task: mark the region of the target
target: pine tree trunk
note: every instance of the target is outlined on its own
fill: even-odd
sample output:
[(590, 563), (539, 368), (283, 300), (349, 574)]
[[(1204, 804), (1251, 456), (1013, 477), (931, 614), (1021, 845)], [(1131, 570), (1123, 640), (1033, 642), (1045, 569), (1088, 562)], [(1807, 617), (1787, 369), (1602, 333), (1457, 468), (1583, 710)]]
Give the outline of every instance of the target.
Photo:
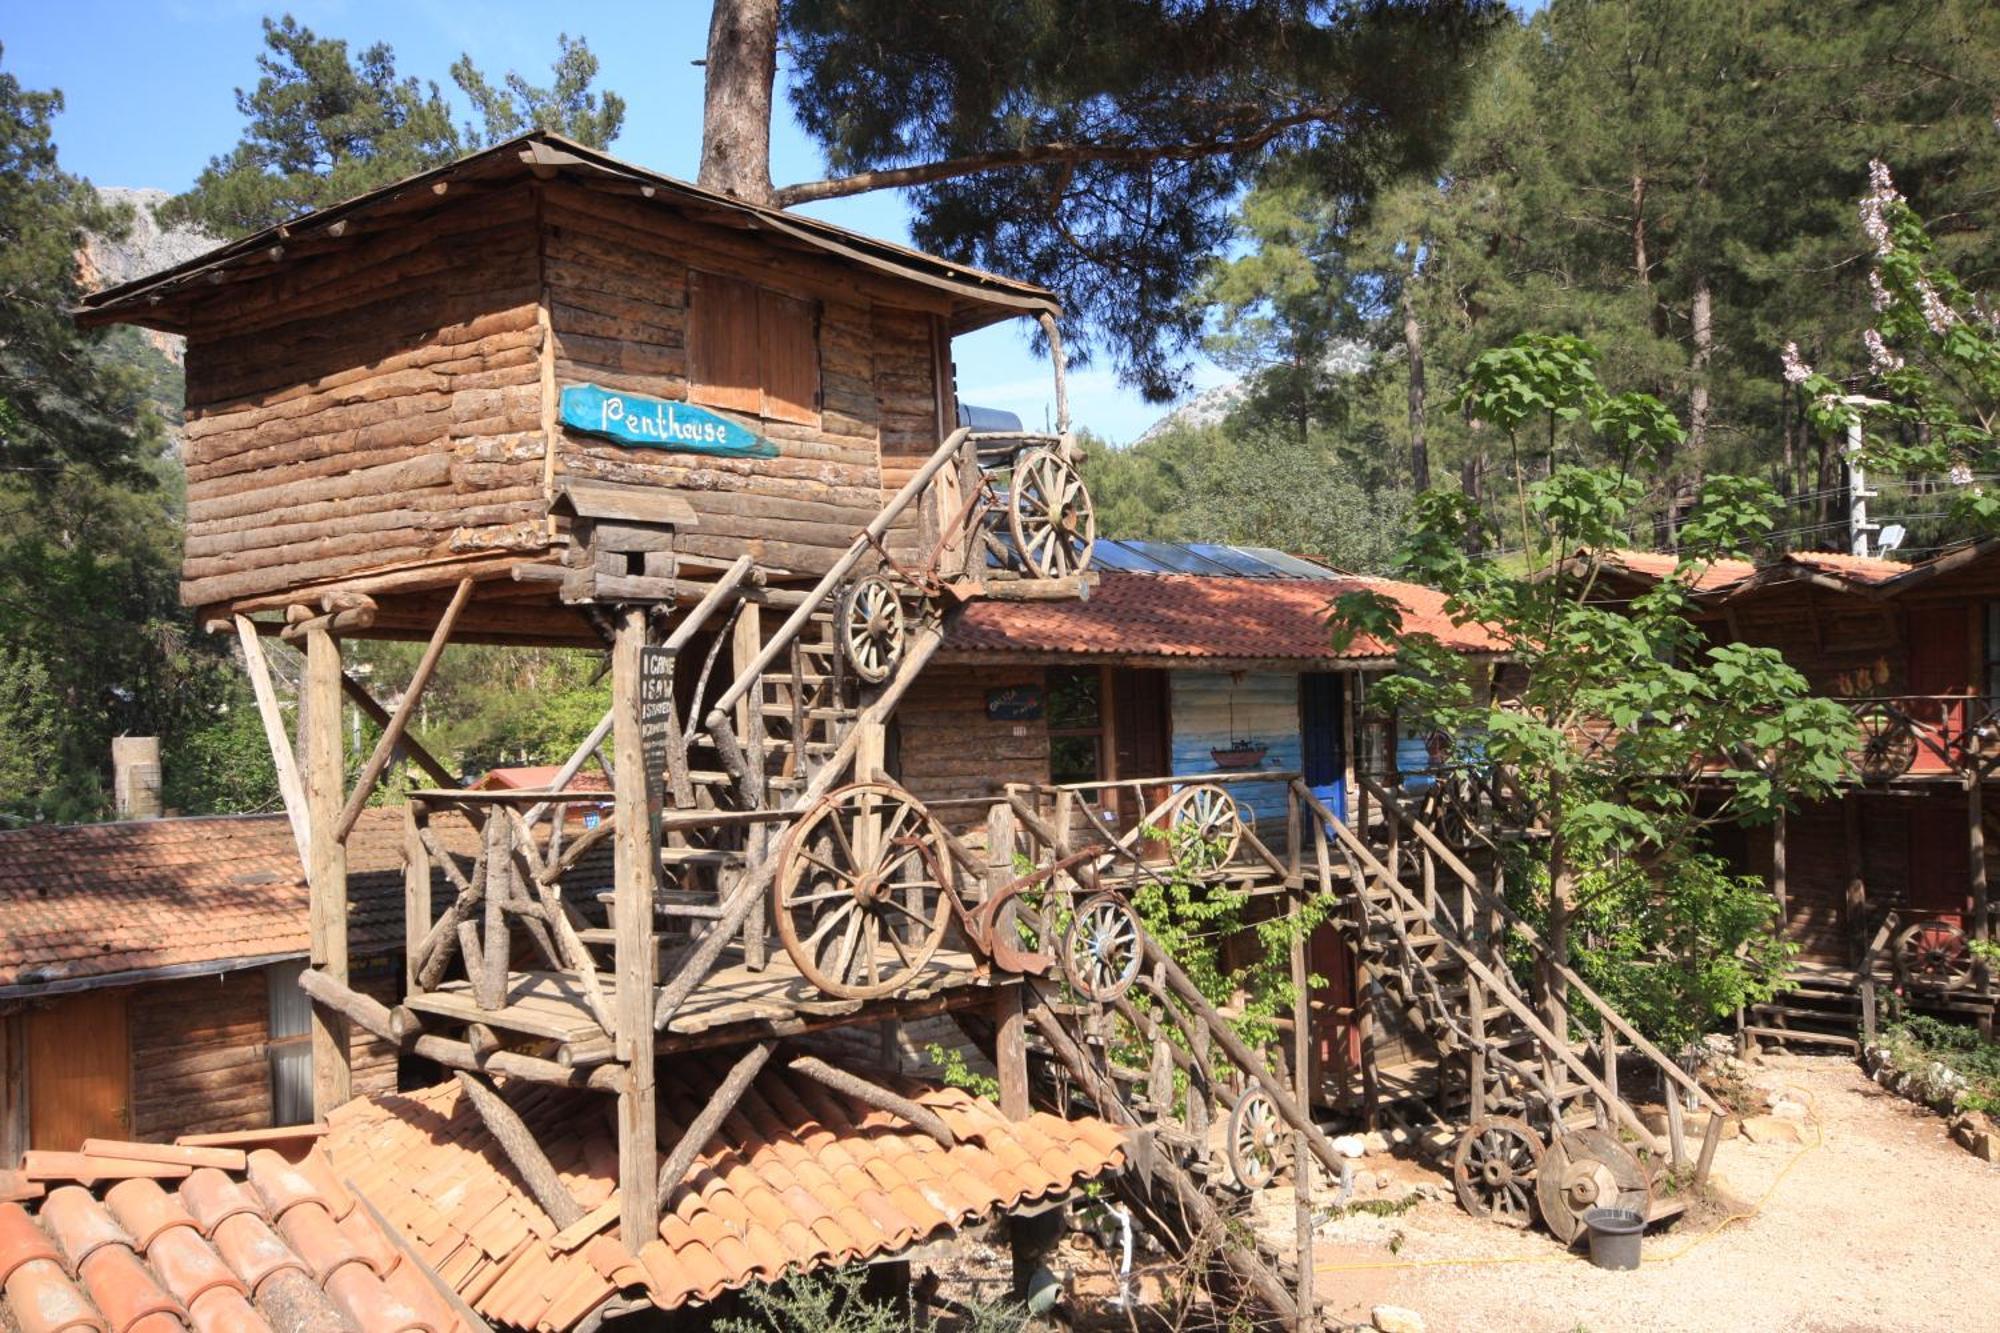
[(714, 0), (707, 51), (702, 150), (698, 181), (700, 186), (756, 203), (771, 205), (774, 197), (770, 172), (769, 151), (778, 26), (778, 0)]
[(1408, 413), (1410, 437), (1410, 465), (1413, 490), (1426, 491), (1431, 486), (1429, 459), (1425, 431), (1425, 384), (1421, 325), (1415, 310), (1412, 291), (1416, 278), (1413, 261), (1412, 272), (1404, 285), (1402, 296), (1403, 332), (1408, 359)]
[(1689, 406), (1688, 460), (1697, 483), (1705, 473), (1707, 437), (1710, 411), (1708, 372), (1713, 350), (1712, 294), (1707, 274), (1696, 276), (1693, 290), (1691, 316), (1693, 344)]

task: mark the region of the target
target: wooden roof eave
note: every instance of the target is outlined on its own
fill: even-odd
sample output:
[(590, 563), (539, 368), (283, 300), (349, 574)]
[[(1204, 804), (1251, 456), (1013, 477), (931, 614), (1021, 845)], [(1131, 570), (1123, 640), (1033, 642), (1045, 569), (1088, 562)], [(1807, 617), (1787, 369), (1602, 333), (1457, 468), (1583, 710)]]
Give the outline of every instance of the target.
[[(1237, 657), (1109, 651), (1083, 651), (953, 648), (946, 646), (932, 658), (941, 665), (1002, 666), (1048, 666), (1093, 665), (1149, 669), (1222, 672), (1249, 671), (1284, 673), (1353, 673), (1393, 670), (1398, 664), (1395, 656), (1351, 657)], [(1513, 653), (1469, 650), (1460, 654), (1466, 661), (1499, 664), (1514, 661)]]
[(392, 223), (417, 206), (456, 207), (460, 201), (444, 198), (455, 184), (475, 180), (551, 179), (568, 172), (595, 189), (611, 182), (635, 185), (642, 197), (693, 215), (728, 217), (750, 230), (765, 230), (811, 252), (951, 295), (953, 333), (964, 333), (1008, 318), (1060, 313), (1060, 305), (1047, 289), (961, 265), (820, 221), (755, 205), (626, 163), (547, 132), (537, 131), (344, 201), (292, 218), (172, 267), (90, 295), (68, 313), (84, 327), (130, 322), (168, 332), (185, 332), (188, 322), (182, 309), (196, 294), (231, 281), (265, 276), (302, 257), (302, 245), (322, 241), (349, 241), (362, 230), (358, 223), (387, 215)]

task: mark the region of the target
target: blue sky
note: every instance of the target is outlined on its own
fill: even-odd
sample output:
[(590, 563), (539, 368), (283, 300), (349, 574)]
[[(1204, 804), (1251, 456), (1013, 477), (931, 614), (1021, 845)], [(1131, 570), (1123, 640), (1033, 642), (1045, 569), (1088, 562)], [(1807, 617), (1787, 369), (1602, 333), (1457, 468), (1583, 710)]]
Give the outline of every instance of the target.
[[(399, 71), (448, 83), (447, 67), (464, 52), (492, 79), (515, 68), (543, 83), (561, 31), (586, 37), (601, 61), (600, 86), (618, 90), (629, 102), (625, 129), (611, 151), (651, 168), (691, 179), (698, 165), (702, 56), (709, 12), (704, 0), (657, 0), (653, 3), (451, 3), (447, 0), (306, 0), (280, 7), (238, 0), (107, 3), (101, 0), (17, 3), (0, 26), (5, 69), (31, 88), (60, 88), (67, 102), (56, 132), (63, 165), (101, 184), (184, 190), (210, 158), (234, 145), (241, 128), (234, 89), (255, 84), (261, 17), (286, 10), (323, 36), (343, 37), (355, 48), (386, 40), (397, 52)], [(1017, 410), (1034, 426), (1052, 409), (1048, 368), (1028, 351), (1024, 322), (958, 339), (955, 349), (962, 394), (970, 401)], [(1072, 412), (1077, 422), (1116, 442), (1128, 442), (1160, 415), (1101, 368), (1071, 377)], [(909, 214), (898, 196), (884, 192), (803, 210), (871, 234), (907, 242)], [(773, 137), (773, 174), (780, 184), (823, 175), (817, 153), (781, 107)], [(1223, 372), (1204, 364), (1196, 377), (1202, 387), (1220, 381)]]

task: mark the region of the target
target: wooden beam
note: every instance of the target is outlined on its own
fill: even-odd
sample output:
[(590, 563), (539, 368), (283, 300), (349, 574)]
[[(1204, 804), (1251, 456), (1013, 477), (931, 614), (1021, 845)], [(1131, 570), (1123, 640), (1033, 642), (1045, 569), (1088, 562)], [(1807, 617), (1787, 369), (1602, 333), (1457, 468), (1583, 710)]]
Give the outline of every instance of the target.
[(245, 616), (236, 615), (234, 621), (273, 762), (278, 784), (302, 866), (308, 864), (310, 835), (304, 788), (298, 769), (292, 740), (286, 733), (267, 658), (255, 623)]
[[(404, 734), (401, 743), (406, 754), (442, 789), (455, 790), (461, 787), (460, 776), (452, 772), (414, 737)], [(343, 673), (340, 686), (346, 697), (379, 727), (387, 728), (391, 715), (363, 686), (350, 675)]]
[(1844, 793), (1842, 799), (1843, 828), (1848, 878), (1845, 890), (1844, 909), (1849, 938), (1850, 956), (1857, 959), (1866, 948), (1868, 927), (1868, 905), (1859, 795), (1851, 790)]
[[(344, 788), (340, 650), (338, 642), (322, 630), (307, 635), (306, 668), (300, 693), (306, 757), (304, 783), (309, 822), (309, 946), (311, 966), (345, 987), (348, 977), (346, 848), (336, 831)], [(351, 1058), (347, 1018), (319, 1003), (312, 1015), (314, 1110), (320, 1120), (351, 1098)]]
[(476, 585), (471, 578), (460, 581), (421, 658), (410, 682), (370, 756), (362, 767), (353, 790), (340, 816), (336, 837), (344, 840), (366, 806), (382, 773), (390, 761), (432, 677), (458, 618)]
[(934, 1139), (941, 1147), (950, 1148), (956, 1145), (956, 1137), (938, 1115), (911, 1100), (847, 1071), (835, 1068), (817, 1057), (803, 1056), (789, 1062), (792, 1071), (862, 1103), (898, 1116)]
[(614, 889), (617, 1051), (629, 1074), (618, 1104), (619, 1187), (622, 1192), (621, 1233), (627, 1252), (634, 1255), (654, 1236), (658, 1224), (656, 1072), (652, 1025), (657, 959), (653, 920), (654, 878), (657, 857), (640, 722), (641, 670), (647, 620), (644, 610), (627, 606), (617, 613), (612, 658), (614, 769)]
[(645, 1195), (653, 1204), (651, 1215), (645, 1224), (649, 1234), (698, 1154), (733, 1109), (775, 1050), (775, 1043), (767, 1040), (753, 1045), (741, 1056), (684, 1133), (660, 1168), (654, 1188)]
[(579, 1221), (584, 1213), (535, 1139), (533, 1133), (485, 1073), (457, 1071), (457, 1081), (543, 1211), (559, 1231)]
[(403, 847), (404, 869), (405, 993), (415, 993), (424, 989), (420, 982), (423, 960), (422, 947), (428, 939), (433, 925), (432, 868), (430, 853), (423, 836), (429, 810), (420, 802), (411, 801), (405, 808)]
[(1019, 983), (997, 986), (994, 991), (995, 1059), (999, 1083), (999, 1103), (1002, 1114), (1011, 1120), (1025, 1120), (1032, 1112), (1026, 1042), (1026, 1015), (1023, 987)]

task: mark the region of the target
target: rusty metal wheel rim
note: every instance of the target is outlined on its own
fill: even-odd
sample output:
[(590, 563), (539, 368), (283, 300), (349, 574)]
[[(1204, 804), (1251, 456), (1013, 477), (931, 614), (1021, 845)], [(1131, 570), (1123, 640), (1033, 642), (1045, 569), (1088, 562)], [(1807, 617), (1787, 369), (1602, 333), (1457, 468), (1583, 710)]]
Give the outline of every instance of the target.
[(1201, 783), (1186, 788), (1175, 800), (1169, 825), (1178, 845), (1182, 839), (1192, 845), (1194, 855), (1201, 867), (1212, 868), (1228, 864), (1240, 848), (1244, 823), (1242, 809), (1228, 790), (1218, 784)]
[(1460, 1203), (1470, 1215), (1513, 1227), (1528, 1228), (1536, 1218), (1536, 1180), (1545, 1150), (1540, 1136), (1525, 1122), (1513, 1117), (1495, 1117), (1473, 1123), (1461, 1136), (1452, 1158), (1452, 1180)]
[(1015, 463), (1009, 489), (1009, 525), (1017, 557), (1036, 577), (1055, 578), (1081, 574), (1088, 566), (1095, 546), (1095, 513), (1087, 488), (1074, 465), (1050, 449), (1038, 448), (1025, 451)]
[(827, 794), (800, 818), (784, 839), (773, 884), (775, 923), (781, 942), (805, 979), (822, 992), (839, 998), (868, 999), (896, 993), (923, 971), (943, 938), (950, 915), (950, 866), (940, 825), (911, 794), (889, 782), (856, 783)]
[(868, 684), (878, 684), (888, 679), (902, 658), (907, 639), (907, 624), (901, 601), (889, 580), (878, 573), (855, 580), (844, 592), (839, 609), (840, 641), (843, 656), (857, 676)]
[(1254, 1192), (1269, 1183), (1289, 1160), (1290, 1132), (1269, 1095), (1260, 1087), (1254, 1085), (1237, 1099), (1231, 1111), (1227, 1129), (1227, 1162), (1235, 1183), (1244, 1190)]
[(1064, 971), (1071, 985), (1087, 999), (1105, 1004), (1124, 995), (1138, 977), (1143, 960), (1139, 921), (1129, 905), (1112, 893), (1099, 893), (1080, 904), (1064, 937)]

